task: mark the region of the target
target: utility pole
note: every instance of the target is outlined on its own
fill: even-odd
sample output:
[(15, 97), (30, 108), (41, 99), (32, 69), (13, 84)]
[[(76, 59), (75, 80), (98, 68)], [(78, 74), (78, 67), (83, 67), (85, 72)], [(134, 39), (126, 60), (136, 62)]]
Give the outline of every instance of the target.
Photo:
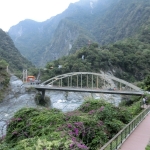
[(26, 82), (27, 82), (27, 69), (23, 69), (23, 83)]
[(40, 74), (41, 76), (40, 68), (37, 76), (37, 80), (40, 80)]

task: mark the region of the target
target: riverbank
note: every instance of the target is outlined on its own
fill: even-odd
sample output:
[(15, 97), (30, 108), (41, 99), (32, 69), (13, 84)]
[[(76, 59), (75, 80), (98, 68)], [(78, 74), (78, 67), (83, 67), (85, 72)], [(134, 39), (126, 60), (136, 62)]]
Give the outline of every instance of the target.
[[(34, 99), (36, 94), (36, 92), (27, 92), (24, 86), (23, 87), (23, 82), (15, 76), (12, 75), (10, 79), (10, 86), (7, 94), (3, 101), (3, 102), (0, 103), (0, 136), (1, 136), (5, 135), (6, 131), (6, 128), (8, 121), (14, 114), (16, 112), (22, 108), (25, 107), (30, 107), (32, 108), (41, 107), (36, 104)], [(51, 103), (51, 106), (48, 107), (60, 109), (61, 111), (66, 112), (72, 111), (76, 109), (82, 104), (83, 104), (84, 100), (89, 98), (98, 99), (102, 99), (106, 100), (111, 103), (112, 103), (117, 106), (120, 102), (121, 100), (121, 96), (117, 95), (103, 94), (98, 94), (84, 93), (76, 92), (78, 93), (71, 92), (51, 91), (46, 91), (46, 97), (47, 95), (50, 99)]]

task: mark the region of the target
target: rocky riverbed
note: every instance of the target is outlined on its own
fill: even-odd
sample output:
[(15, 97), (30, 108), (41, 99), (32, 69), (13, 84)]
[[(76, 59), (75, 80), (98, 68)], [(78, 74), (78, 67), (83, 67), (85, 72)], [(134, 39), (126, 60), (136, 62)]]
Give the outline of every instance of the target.
[[(0, 103), (0, 136), (1, 136), (5, 135), (6, 131), (7, 124), (9, 120), (14, 114), (15, 112), (24, 107), (39, 107), (35, 102), (34, 97), (35, 99), (36, 92), (27, 92), (24, 86), (22, 81), (15, 76), (11, 76), (10, 81), (10, 86), (9, 91), (4, 99), (2, 103)], [(121, 100), (121, 96), (117, 95), (105, 94), (100, 94), (82, 93), (78, 92), (76, 93), (72, 92), (52, 91), (46, 91), (46, 96), (50, 97), (51, 105), (50, 107), (59, 109), (65, 112), (71, 111), (77, 109), (84, 101), (86, 99), (90, 97), (97, 99), (103, 98), (117, 106), (120, 102)]]

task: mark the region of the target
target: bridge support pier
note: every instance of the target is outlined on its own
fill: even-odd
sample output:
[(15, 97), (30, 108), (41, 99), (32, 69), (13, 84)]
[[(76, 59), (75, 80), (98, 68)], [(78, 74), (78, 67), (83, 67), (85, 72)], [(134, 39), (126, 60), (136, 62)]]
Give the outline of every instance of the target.
[(37, 88), (38, 92), (35, 97), (35, 100), (36, 104), (42, 106), (47, 107), (51, 107), (51, 102), (49, 97), (45, 95), (45, 91), (47, 90), (44, 89), (38, 89)]
[(42, 98), (44, 101), (45, 97), (45, 90), (43, 89), (41, 90), (42, 94)]
[(38, 89), (38, 92), (40, 92), (43, 100), (45, 99), (45, 89)]

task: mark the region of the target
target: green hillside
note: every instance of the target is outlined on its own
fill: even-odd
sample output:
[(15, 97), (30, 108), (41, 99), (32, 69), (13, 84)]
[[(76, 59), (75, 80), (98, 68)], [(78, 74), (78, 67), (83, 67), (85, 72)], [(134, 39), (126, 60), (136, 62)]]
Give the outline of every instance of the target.
[(30, 62), (22, 56), (18, 50), (15, 46), (12, 40), (4, 31), (0, 29), (0, 60), (5, 60), (8, 64), (10, 70), (13, 71), (22, 71), (22, 70), (33, 66), (31, 62)]
[(4, 97), (4, 94), (8, 86), (9, 82), (9, 74), (8, 74), (6, 69), (8, 64), (7, 65), (6, 61), (2, 60), (0, 60), (0, 101), (2, 101)]
[[(76, 53), (69, 56), (66, 56), (55, 61), (51, 62), (49, 62), (46, 66), (47, 70), (43, 72), (43, 80), (54, 76), (60, 74), (62, 74), (70, 72), (79, 72), (77, 71), (86, 72), (98, 72), (103, 71), (107, 73), (111, 73), (116, 76), (130, 82), (140, 81), (144, 80), (150, 73), (150, 26), (145, 26), (145, 27), (137, 37), (138, 38), (131, 38), (125, 39), (121, 41), (116, 42), (116, 43), (105, 46), (98, 46), (98, 44), (94, 43), (89, 46), (81, 48), (81, 49), (76, 52)], [(58, 65), (62, 65), (62, 68), (58, 68)], [(84, 55), (84, 59), (82, 59), (83, 54)]]
[(150, 1), (146, 0), (119, 0), (121, 1), (116, 1), (114, 4), (109, 7), (105, 13), (102, 18), (100, 18), (97, 16), (93, 19), (95, 19), (92, 23), (92, 34), (95, 35), (96, 38), (98, 42), (99, 43), (104, 45), (110, 43), (115, 42), (122, 39), (134, 36), (139, 33), (142, 29), (142, 27), (149, 23), (150, 19)]

